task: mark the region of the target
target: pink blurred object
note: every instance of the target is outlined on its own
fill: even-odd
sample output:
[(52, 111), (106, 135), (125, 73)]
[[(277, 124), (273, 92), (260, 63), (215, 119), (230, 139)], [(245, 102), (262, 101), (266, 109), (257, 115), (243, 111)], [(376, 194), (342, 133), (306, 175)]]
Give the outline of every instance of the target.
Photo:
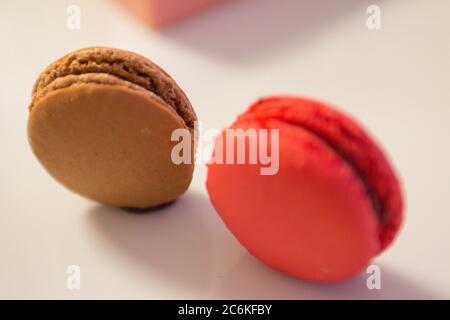
[(184, 17), (207, 7), (208, 6), (224, 1), (225, 0), (117, 0), (127, 7), (133, 14), (152, 27), (160, 27), (174, 22)]

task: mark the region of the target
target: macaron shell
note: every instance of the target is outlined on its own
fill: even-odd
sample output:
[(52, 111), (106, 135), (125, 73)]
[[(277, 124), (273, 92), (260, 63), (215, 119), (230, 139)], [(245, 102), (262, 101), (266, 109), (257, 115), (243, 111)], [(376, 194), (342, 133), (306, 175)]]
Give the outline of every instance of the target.
[(61, 88), (47, 93), (36, 102), (29, 116), (28, 129), (29, 141), (33, 151), (39, 160), (50, 174), (68, 188), (91, 199), (114, 206), (133, 207), (148, 207), (172, 201), (186, 191), (192, 178), (193, 164), (175, 165), (171, 160), (171, 151), (176, 142), (171, 141), (171, 133), (178, 128), (187, 128), (182, 118), (172, 109), (167, 107), (160, 98), (142, 88), (132, 88), (124, 81), (125, 85), (94, 83), (86, 83), (74, 83), (66, 88)]
[(279, 172), (274, 175), (260, 175), (260, 168), (266, 165), (236, 164), (208, 164), (207, 186), (211, 201), (225, 223), (241, 243), (255, 256), (273, 268), (306, 280), (329, 282), (337, 281), (351, 277), (363, 269), (380, 249), (380, 243), (378, 238), (379, 226), (376, 215), (362, 183), (352, 168), (323, 141), (303, 128), (275, 119), (262, 121), (243, 119), (233, 125), (232, 128), (274, 128), (280, 130)]

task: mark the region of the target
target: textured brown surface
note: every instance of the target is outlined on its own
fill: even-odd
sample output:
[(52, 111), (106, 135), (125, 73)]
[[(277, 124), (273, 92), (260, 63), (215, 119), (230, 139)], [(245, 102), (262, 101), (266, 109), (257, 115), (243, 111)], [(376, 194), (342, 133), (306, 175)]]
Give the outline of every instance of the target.
[[(78, 50), (68, 54), (57, 60), (46, 68), (39, 77), (34, 86), (33, 91), (33, 97), (37, 95), (57, 78), (63, 77), (69, 75), (76, 75), (88, 73), (103, 73), (112, 75), (140, 86), (154, 93), (158, 96), (178, 113), (183, 119), (189, 127), (193, 127), (196, 116), (194, 111), (189, 101), (184, 93), (172, 78), (168, 74), (155, 64), (142, 56), (132, 52), (112, 48), (100, 47), (93, 47)], [(33, 108), (33, 101), (30, 107)]]
[[(76, 193), (105, 204), (122, 207), (145, 208), (159, 205), (170, 202), (186, 191), (191, 181), (194, 168), (193, 164), (174, 164), (171, 159), (171, 151), (177, 142), (171, 141), (171, 133), (177, 129), (192, 130), (185, 118), (181, 117), (178, 109), (171, 106), (153, 90), (149, 90), (136, 79), (130, 82), (125, 75), (117, 76), (120, 68), (110, 67), (111, 73), (105, 72), (109, 69), (104, 65), (101, 73), (97, 64), (87, 60), (84, 71), (79, 68), (71, 67), (69, 73), (66, 64), (72, 53), (49, 66), (39, 78), (34, 88), (28, 123), (29, 142), (34, 153), (47, 171), (58, 181)], [(172, 86), (172, 94), (179, 91), (178, 104), (186, 107), (191, 120), (196, 119), (189, 102), (168, 75), (157, 67), (160, 81)], [(108, 59), (121, 55), (124, 65), (133, 65), (139, 75), (139, 62), (144, 66), (149, 62), (134, 60), (136, 55), (112, 49), (100, 49), (102, 53), (108, 52), (117, 53)], [(87, 49), (91, 53), (96, 49)], [(193, 147), (193, 136), (190, 143)], [(94, 71), (87, 74), (86, 70)]]

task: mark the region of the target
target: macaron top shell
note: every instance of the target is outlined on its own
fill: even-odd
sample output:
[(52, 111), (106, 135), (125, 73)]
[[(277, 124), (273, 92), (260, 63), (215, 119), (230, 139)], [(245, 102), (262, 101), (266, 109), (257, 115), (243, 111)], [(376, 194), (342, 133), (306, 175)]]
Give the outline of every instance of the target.
[[(189, 101), (184, 93), (174, 80), (161, 68), (149, 60), (142, 56), (132, 52), (115, 48), (101, 47), (90, 47), (77, 50), (66, 55), (60, 58), (48, 66), (41, 74), (34, 85), (32, 95), (39, 95), (41, 91), (55, 80), (68, 75), (78, 75), (92, 73), (108, 74), (137, 85), (153, 93), (161, 98), (165, 103), (176, 111), (183, 119), (188, 127), (193, 127), (196, 119), (195, 113)], [(29, 109), (32, 109), (34, 100), (33, 99)]]

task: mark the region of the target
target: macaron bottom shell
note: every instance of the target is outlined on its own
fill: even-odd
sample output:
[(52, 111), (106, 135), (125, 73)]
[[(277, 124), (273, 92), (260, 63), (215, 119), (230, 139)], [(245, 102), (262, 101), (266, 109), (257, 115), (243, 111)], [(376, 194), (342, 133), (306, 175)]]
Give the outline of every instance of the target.
[(116, 78), (106, 83), (98, 83), (98, 81), (74, 83), (69, 86), (46, 93), (35, 105), (30, 113), (28, 125), (29, 141), (33, 151), (46, 170), (57, 180), (71, 190), (90, 199), (112, 206), (143, 208), (170, 202), (186, 191), (192, 178), (193, 164), (185, 164), (175, 165), (171, 159), (171, 150), (176, 142), (171, 141), (171, 134), (175, 129), (183, 128), (187, 129), (183, 121), (173, 109), (166, 107), (158, 97), (138, 87), (132, 87), (125, 81)]

